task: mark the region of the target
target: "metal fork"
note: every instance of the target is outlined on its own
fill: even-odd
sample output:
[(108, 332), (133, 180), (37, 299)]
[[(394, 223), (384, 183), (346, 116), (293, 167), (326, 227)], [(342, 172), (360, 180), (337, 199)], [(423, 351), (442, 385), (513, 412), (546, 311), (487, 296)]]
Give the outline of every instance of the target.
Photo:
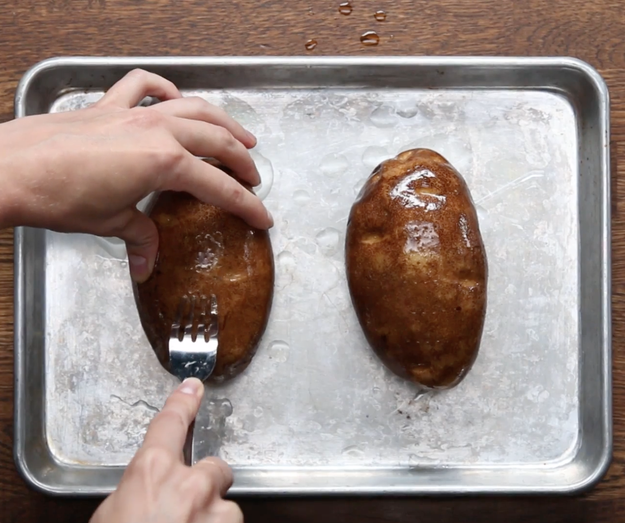
[[(169, 342), (169, 371), (182, 381), (187, 378), (194, 377), (204, 381), (210, 376), (215, 367), (218, 348), (218, 310), (216, 296), (211, 294), (210, 305), (206, 297), (201, 297), (199, 301), (199, 315), (196, 323), (196, 310), (198, 299), (194, 296), (183, 296), (177, 316), (172, 325)], [(187, 465), (193, 465), (195, 419), (188, 430), (183, 450), (184, 460)]]

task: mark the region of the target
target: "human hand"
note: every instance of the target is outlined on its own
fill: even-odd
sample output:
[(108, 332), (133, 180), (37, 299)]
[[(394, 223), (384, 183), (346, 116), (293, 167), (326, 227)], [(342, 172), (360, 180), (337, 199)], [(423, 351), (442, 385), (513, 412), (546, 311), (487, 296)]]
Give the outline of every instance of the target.
[(205, 458), (191, 467), (184, 465), (182, 451), (188, 427), (197, 414), (204, 389), (202, 383), (194, 377), (184, 381), (168, 399), (160, 413), (152, 420), (145, 437), (143, 445), (128, 466), (116, 490), (99, 506), (89, 523), (243, 523), (243, 514), (234, 502), (221, 499), (232, 484), (232, 472), (226, 463), (217, 458)]
[[(152, 271), (158, 247), (158, 234), (154, 222), (136, 208), (136, 204), (154, 191), (169, 190), (189, 192), (202, 201), (219, 206), (241, 217), (254, 227), (265, 229), (273, 225), (272, 218), (260, 200), (232, 177), (197, 157), (213, 157), (232, 170), (236, 177), (252, 186), (260, 184), (258, 171), (247, 149), (255, 146), (256, 139), (222, 110), (198, 98), (184, 98), (173, 84), (160, 76), (136, 69), (120, 80), (95, 105), (76, 111), (25, 117), (0, 125), (0, 227), (28, 226), (45, 228), (61, 232), (83, 232), (108, 237), (118, 237), (126, 242), (131, 275), (138, 282), (146, 280)], [(135, 107), (146, 96), (156, 97), (162, 102), (149, 107)]]

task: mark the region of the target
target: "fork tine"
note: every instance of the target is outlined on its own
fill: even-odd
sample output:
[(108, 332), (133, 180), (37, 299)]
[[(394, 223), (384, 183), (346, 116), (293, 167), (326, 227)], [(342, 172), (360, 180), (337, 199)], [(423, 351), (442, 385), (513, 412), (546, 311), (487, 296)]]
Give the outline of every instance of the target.
[(181, 339), (182, 330), (181, 329), (181, 323), (184, 316), (184, 312), (187, 296), (183, 296), (181, 300), (179, 305), (177, 314), (175, 318), (172, 323), (170, 334), (170, 338)]
[(195, 296), (192, 296), (190, 302), (189, 312), (188, 316), (188, 320), (184, 328), (184, 337), (192, 338), (193, 333), (194, 315), (195, 303), (196, 299)]
[(216, 295), (212, 293), (211, 298), (211, 317), (216, 318), (218, 313), (218, 308), (217, 304)]
[(197, 340), (206, 341), (206, 327), (208, 318), (207, 317), (207, 300), (206, 296), (202, 296), (200, 302), (200, 315), (198, 323), (197, 336)]
[(216, 296), (212, 293), (211, 298), (210, 323), (208, 332), (210, 338), (216, 338), (218, 335), (218, 329), (219, 325), (218, 320), (218, 313)]

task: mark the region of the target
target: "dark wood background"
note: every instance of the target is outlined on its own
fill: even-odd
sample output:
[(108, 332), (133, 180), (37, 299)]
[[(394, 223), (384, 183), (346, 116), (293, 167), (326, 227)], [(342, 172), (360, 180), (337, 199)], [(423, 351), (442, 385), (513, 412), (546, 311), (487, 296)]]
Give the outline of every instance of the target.
[[(353, 12), (349, 17), (338, 14), (338, 0), (0, 0), (0, 120), (13, 118), (13, 97), (17, 83), (27, 68), (45, 58), (62, 55), (301, 55), (567, 55), (584, 59), (598, 69), (609, 85), (612, 105), (613, 229), (614, 421), (614, 461), (604, 481), (587, 495), (571, 498), (374, 499), (286, 500), (252, 500), (241, 503), (247, 521), (394, 522), (398, 521), (475, 522), (583, 522), (625, 521), (625, 336), (625, 215), (621, 214), (620, 195), (625, 196), (625, 181), (619, 175), (618, 163), (625, 160), (625, 6), (620, 0), (352, 0)], [(13, 382), (13, 260), (12, 232), (0, 232), (0, 522), (87, 521), (99, 501), (54, 499), (30, 491), (16, 473), (12, 458)], [(381, 37), (378, 47), (364, 47), (360, 42), (361, 33), (375, 29)], [(376, 22), (372, 14), (381, 9), (387, 12), (386, 22)], [(305, 50), (304, 43), (311, 38), (319, 43), (311, 54)]]

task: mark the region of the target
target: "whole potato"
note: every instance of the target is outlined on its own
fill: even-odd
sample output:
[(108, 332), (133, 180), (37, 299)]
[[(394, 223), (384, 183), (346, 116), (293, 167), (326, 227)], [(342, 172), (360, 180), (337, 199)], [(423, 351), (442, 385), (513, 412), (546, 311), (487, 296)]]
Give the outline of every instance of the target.
[(459, 383), (471, 368), (477, 356), (486, 312), (487, 262), (476, 213), (467, 185), (461, 175), (439, 153), (426, 149), (414, 149), (402, 153), (378, 166), (367, 180), (350, 212), (346, 238), (346, 271), (351, 298), (359, 321), (368, 341), (382, 361), (396, 374), (426, 388), (449, 388)]
[(172, 323), (179, 310), (180, 300), (184, 295), (202, 297), (216, 296), (218, 304), (219, 330), (219, 345), (216, 365), (210, 380), (217, 381), (231, 378), (242, 372), (250, 364), (267, 324), (272, 303), (274, 283), (274, 266), (272, 249), (268, 232), (253, 229), (241, 219), (219, 208), (204, 203), (187, 193), (166, 191), (160, 194), (149, 214), (159, 230), (159, 250), (153, 273), (147, 281), (134, 287), (141, 323), (157, 356), (165, 368), (169, 368), (168, 342)]

